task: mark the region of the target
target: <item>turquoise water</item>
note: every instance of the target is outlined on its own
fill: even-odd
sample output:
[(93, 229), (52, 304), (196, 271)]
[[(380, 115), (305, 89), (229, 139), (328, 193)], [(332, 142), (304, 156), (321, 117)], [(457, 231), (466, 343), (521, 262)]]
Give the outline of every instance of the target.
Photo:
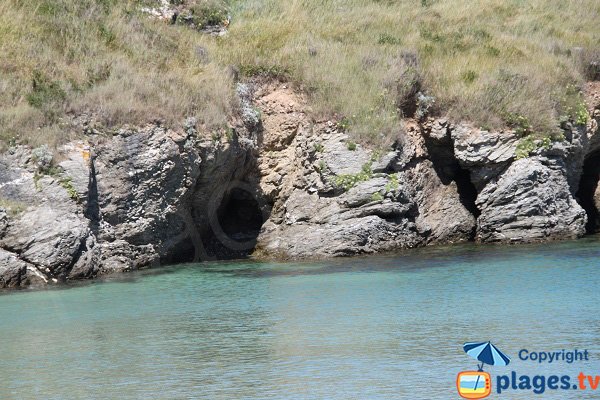
[[(129, 274), (94, 283), (43, 291), (24, 291), (0, 295), (0, 398), (36, 399), (188, 399), (458, 399), (455, 384), (457, 372), (474, 369), (477, 363), (462, 352), (462, 342), (491, 340), (514, 360), (509, 367), (486, 367), (493, 377), (499, 374), (571, 374), (574, 380), (579, 371), (600, 375), (600, 274), (600, 238), (590, 238), (575, 242), (513, 247), (466, 246), (408, 251), (402, 255), (358, 258), (312, 263), (216, 263), (183, 266)], [(592, 354), (588, 362), (541, 364), (518, 360), (517, 353), (524, 348), (534, 352), (585, 348)], [(600, 392), (548, 390), (538, 397), (530, 391), (508, 391), (491, 397), (515, 399), (546, 398), (563, 399), (600, 398)]]

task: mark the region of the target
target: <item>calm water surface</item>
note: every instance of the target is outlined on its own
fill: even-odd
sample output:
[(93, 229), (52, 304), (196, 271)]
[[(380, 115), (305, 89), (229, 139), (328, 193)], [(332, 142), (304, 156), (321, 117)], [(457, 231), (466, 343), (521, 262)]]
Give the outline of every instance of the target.
[[(417, 250), (395, 256), (358, 258), (312, 263), (217, 263), (193, 265), (136, 273), (90, 284), (43, 291), (25, 291), (0, 295), (0, 398), (51, 399), (345, 399), (458, 399), (454, 385), (457, 372), (475, 368), (476, 363), (461, 351), (462, 342), (491, 340), (514, 360), (509, 367), (487, 367), (492, 374), (509, 374), (513, 369), (520, 374), (600, 374), (600, 238), (594, 237), (575, 242), (515, 247), (465, 246)], [(517, 353), (521, 349), (548, 351), (577, 348), (591, 351), (591, 361), (575, 364), (559, 363), (542, 365), (518, 360)], [(542, 395), (513, 391), (491, 397), (515, 399), (546, 398), (563, 399), (600, 398), (591, 391), (548, 391)]]

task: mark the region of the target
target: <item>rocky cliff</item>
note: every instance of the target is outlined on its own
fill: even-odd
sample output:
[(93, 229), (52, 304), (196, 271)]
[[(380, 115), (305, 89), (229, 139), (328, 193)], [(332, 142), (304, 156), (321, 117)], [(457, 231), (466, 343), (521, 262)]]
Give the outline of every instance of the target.
[(79, 125), (86, 134), (85, 142), (72, 143), (53, 153), (47, 149), (16, 146), (0, 156), (0, 287), (20, 287), (94, 277), (98, 275), (174, 263), (252, 256), (260, 258), (305, 258), (365, 254), (419, 246), (466, 241), (491, 242), (526, 242), (579, 237), (598, 228), (600, 153), (598, 129), (600, 101), (592, 105), (593, 120), (586, 126), (564, 125), (565, 140), (538, 146), (529, 157), (519, 159), (514, 155), (520, 139), (514, 132), (492, 132), (444, 120), (408, 121), (391, 148), (377, 153), (351, 141), (341, 127), (333, 121), (310, 119), (304, 96), (282, 82), (258, 82), (238, 85), (239, 117), (228, 132), (208, 137), (198, 134), (195, 120), (188, 120), (180, 131), (169, 130), (156, 123), (145, 127), (108, 133), (94, 129), (87, 120)]

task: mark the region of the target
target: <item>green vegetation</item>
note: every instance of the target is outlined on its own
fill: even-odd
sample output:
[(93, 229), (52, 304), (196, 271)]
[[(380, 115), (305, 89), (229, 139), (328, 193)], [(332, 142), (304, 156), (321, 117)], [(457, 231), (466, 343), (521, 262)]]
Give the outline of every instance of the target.
[(371, 168), (371, 161), (362, 166), (362, 171), (356, 174), (345, 174), (337, 175), (334, 179), (334, 185), (344, 191), (347, 191), (359, 183), (369, 180), (373, 174)]
[[(210, 26), (220, 25), (227, 20), (228, 15), (226, 2), (217, 0), (205, 0), (201, 1), (188, 2), (188, 7), (185, 7), (183, 13), (177, 17), (176, 22), (178, 23), (191, 25), (197, 29), (201, 29)], [(170, 0), (171, 4), (181, 5), (185, 6), (186, 5), (184, 0)]]
[(352, 141), (348, 141), (346, 145), (347, 145), (347, 149), (351, 151), (355, 151), (357, 149), (357, 145), (356, 143)]
[(384, 200), (384, 196), (379, 192), (376, 192), (371, 195), (371, 201), (380, 201)]
[(397, 174), (392, 174), (390, 175), (389, 176), (389, 180), (387, 184), (386, 185), (386, 193), (388, 193), (398, 189), (399, 187), (399, 183)]
[(217, 40), (188, 27), (151, 18), (140, 9), (156, 2), (148, 0), (5, 0), (0, 3), (0, 115), (0, 142), (27, 142), (35, 146), (46, 143), (52, 146), (74, 136), (78, 132), (71, 132), (67, 117), (83, 114), (90, 115), (106, 127), (116, 127), (125, 124), (143, 124), (160, 119), (170, 126), (180, 126), (187, 116), (196, 116), (203, 131), (208, 132), (225, 127), (232, 111), (233, 84), (227, 70), (219, 62), (208, 62), (200, 56), (205, 42)]
[[(393, 1), (383, 0), (289, 0), (172, 0), (182, 11), (176, 22), (152, 18), (140, 9), (157, 5), (156, 0), (3, 0), (0, 9), (0, 143), (17, 142), (52, 145), (73, 137), (67, 117), (86, 113), (108, 128), (161, 120), (168, 126), (180, 126), (186, 117), (197, 117), (200, 132), (223, 131), (235, 112), (233, 77), (262, 76), (289, 79), (307, 92), (315, 117), (335, 118), (355, 142), (381, 143), (400, 133), (399, 119), (403, 116), (446, 115), (455, 120), (467, 120), (492, 129), (508, 126), (507, 115), (520, 115), (527, 121), (527, 129), (541, 136), (557, 135), (561, 117), (567, 116), (580, 125), (588, 117), (576, 107), (582, 82), (599, 77), (596, 60), (600, 59), (599, 1), (585, 0), (576, 2), (505, 0), (472, 1), (462, 0)], [(228, 15), (233, 16), (226, 36), (213, 36), (189, 28), (228, 23)]]
[(60, 177), (58, 181), (61, 186), (66, 190), (68, 194), (71, 199), (77, 202), (81, 201), (80, 200), (79, 196), (75, 188), (72, 183), (72, 178), (68, 177)]
[(324, 160), (320, 160), (318, 165), (317, 168), (317, 172), (321, 173), (322, 174), (328, 171), (328, 167)]
[(5, 209), (8, 215), (13, 217), (23, 212), (27, 207), (27, 205), (21, 202), (8, 199), (0, 197), (0, 208)]
[(523, 138), (518, 142), (515, 153), (516, 159), (520, 159), (529, 157), (532, 153), (539, 149), (549, 150), (551, 146), (551, 141), (550, 137), (544, 137), (540, 139), (537, 139), (532, 135)]

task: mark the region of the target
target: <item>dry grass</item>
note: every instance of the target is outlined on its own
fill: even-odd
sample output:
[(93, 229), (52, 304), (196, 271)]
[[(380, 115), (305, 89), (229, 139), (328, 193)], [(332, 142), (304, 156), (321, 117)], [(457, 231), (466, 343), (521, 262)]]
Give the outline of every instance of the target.
[(6, 211), (8, 215), (12, 217), (16, 216), (26, 210), (27, 206), (25, 203), (18, 201), (11, 200), (1, 197), (0, 198), (0, 207)]
[(283, 2), (255, 0), (239, 2), (234, 10), (235, 17), (230, 36), (213, 47), (213, 51), (222, 53), (223, 62), (238, 64), (277, 65), (305, 84), (312, 94), (316, 111), (326, 114), (337, 113), (350, 117), (354, 134), (367, 138), (392, 131), (395, 125), (395, 97), (406, 82), (402, 66), (407, 55), (415, 55), (418, 61), (416, 72), (421, 76), (422, 90), (436, 98), (436, 111), (457, 120), (464, 119), (492, 128), (506, 124), (507, 115), (524, 115), (539, 133), (555, 133), (561, 115), (568, 112), (571, 104), (577, 101), (577, 92), (566, 88), (581, 85), (584, 80), (580, 52), (600, 47), (600, 3), (593, 0), (574, 2), (531, 0), (507, 0), (349, 1), (293, 1)]
[(198, 51), (204, 38), (199, 33), (184, 26), (170, 26), (161, 21), (152, 20), (140, 12), (141, 2), (109, 0), (5, 0), (0, 6), (0, 89), (0, 137), (4, 142), (16, 140), (34, 144), (59, 142), (71, 136), (66, 116), (86, 113), (105, 125), (139, 124), (161, 119), (169, 125), (180, 125), (185, 117), (196, 116), (206, 130), (217, 129), (226, 124), (231, 113), (232, 83), (225, 69), (198, 56)]
[[(159, 118), (177, 126), (187, 116), (196, 115), (208, 131), (225, 124), (231, 113), (232, 83), (226, 71), (229, 65), (237, 66), (242, 73), (284, 75), (301, 85), (310, 95), (315, 116), (346, 118), (351, 133), (360, 141), (380, 142), (398, 134), (400, 113), (413, 113), (409, 104), (417, 89), (436, 99), (431, 111), (458, 120), (469, 120), (484, 127), (495, 128), (511, 122), (515, 116), (524, 116), (534, 133), (545, 135), (556, 133), (561, 116), (572, 113), (580, 99), (577, 88), (590, 77), (590, 61), (598, 57), (600, 45), (600, 2), (593, 0), (570, 2), (555, 0), (369, 0), (262, 0), (228, 1), (228, 11), (233, 17), (228, 36), (215, 38), (181, 25), (154, 20), (139, 12), (141, 4), (151, 4), (153, 0), (4, 0), (0, 6), (0, 115), (0, 136), (6, 139), (15, 136), (35, 142), (61, 140), (61, 120), (66, 114), (93, 113), (106, 125), (142, 122)], [(219, 7), (215, 15), (224, 15), (222, 0), (187, 0), (198, 10)], [(32, 88), (36, 70), (44, 85)]]

